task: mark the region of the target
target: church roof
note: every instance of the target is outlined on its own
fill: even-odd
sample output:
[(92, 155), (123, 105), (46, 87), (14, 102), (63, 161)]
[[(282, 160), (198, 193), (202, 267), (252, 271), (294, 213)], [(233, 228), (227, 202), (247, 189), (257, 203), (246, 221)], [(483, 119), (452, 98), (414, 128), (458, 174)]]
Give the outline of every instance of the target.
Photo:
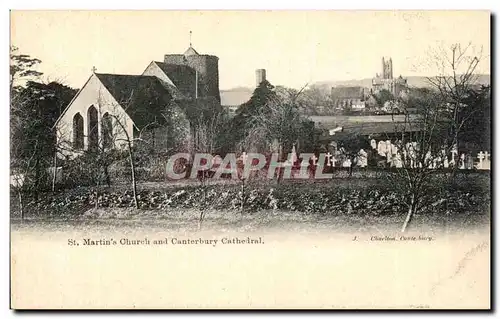
[[(155, 61), (155, 62), (174, 84), (181, 94), (185, 97), (191, 98), (195, 96), (196, 71), (192, 68), (190, 66), (184, 65), (167, 64), (167, 63)], [(181, 98), (177, 96), (173, 96), (176, 98)]]
[[(328, 140), (339, 140), (350, 134), (354, 134), (362, 136), (374, 136), (379, 135), (385, 137), (386, 135), (399, 134), (404, 131), (407, 132), (417, 132), (422, 129), (417, 125), (410, 125), (403, 122), (384, 122), (380, 123), (357, 123), (349, 124), (342, 126), (343, 130), (342, 132), (338, 132), (333, 135), (324, 135), (319, 138), (323, 141)], [(329, 128), (334, 128), (334, 126), (329, 126)]]
[(199, 55), (197, 51), (191, 46), (185, 51), (184, 55), (187, 56), (195, 55)]
[(360, 99), (364, 98), (364, 88), (357, 86), (349, 87), (345, 86), (347, 87), (333, 87), (331, 91), (332, 98), (337, 99)]
[(123, 107), (134, 123), (137, 128), (141, 129), (153, 122), (163, 123), (164, 119), (162, 115), (172, 98), (171, 94), (162, 84), (159, 79), (153, 76), (133, 75), (101, 74), (95, 74), (119, 104)]

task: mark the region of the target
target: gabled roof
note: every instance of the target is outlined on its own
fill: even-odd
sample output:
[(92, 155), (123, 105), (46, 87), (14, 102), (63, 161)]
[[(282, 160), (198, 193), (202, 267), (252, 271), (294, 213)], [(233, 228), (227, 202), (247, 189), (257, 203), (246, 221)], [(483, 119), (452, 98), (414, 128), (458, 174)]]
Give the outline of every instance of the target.
[(199, 55), (197, 51), (191, 46), (185, 51), (184, 55), (187, 56), (195, 55)]
[(358, 99), (358, 98), (362, 99), (364, 96), (364, 88), (359, 86), (346, 86), (344, 87), (333, 87), (331, 91), (332, 98), (337, 99)]
[(333, 135), (322, 135), (319, 139), (323, 141), (328, 140), (339, 140), (351, 134), (355, 134), (363, 136), (376, 136), (376, 135), (384, 137), (388, 135), (398, 134), (402, 134), (402, 132), (417, 132), (421, 130), (421, 126), (415, 123), (411, 127), (408, 123), (400, 122), (385, 122), (381, 123), (359, 123), (349, 124), (345, 126), (342, 126), (342, 131), (337, 132)]
[(185, 65), (181, 65), (169, 64), (162, 62), (154, 61), (158, 66), (167, 76), (174, 84), (183, 96), (188, 98), (192, 98), (195, 96), (196, 72), (194, 69), (189, 66)]
[(163, 113), (172, 100), (172, 96), (159, 79), (153, 76), (133, 75), (101, 74), (95, 74), (102, 83), (119, 104), (121, 105), (132, 120), (137, 128), (140, 129), (154, 122), (162, 123), (164, 120)]

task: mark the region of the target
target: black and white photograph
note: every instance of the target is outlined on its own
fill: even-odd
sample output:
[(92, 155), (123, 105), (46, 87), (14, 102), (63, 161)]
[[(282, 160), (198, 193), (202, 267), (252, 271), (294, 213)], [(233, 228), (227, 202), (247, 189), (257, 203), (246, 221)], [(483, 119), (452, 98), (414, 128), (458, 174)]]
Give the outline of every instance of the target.
[(491, 180), (492, 160), (491, 13), (487, 11), (323, 10), (229, 11), (11, 10), (10, 15), (10, 223), (11, 309), (491, 309)]

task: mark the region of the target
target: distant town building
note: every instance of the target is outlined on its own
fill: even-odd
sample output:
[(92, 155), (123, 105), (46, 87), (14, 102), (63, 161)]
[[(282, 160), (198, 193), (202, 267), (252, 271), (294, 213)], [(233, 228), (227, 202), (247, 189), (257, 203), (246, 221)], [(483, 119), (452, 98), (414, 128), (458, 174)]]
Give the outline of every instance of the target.
[(393, 96), (397, 97), (408, 89), (407, 79), (404, 79), (401, 75), (397, 78), (393, 78), (393, 69), (392, 58), (389, 58), (389, 60), (385, 60), (385, 58), (382, 58), (382, 74), (377, 74), (372, 80), (372, 93), (376, 94), (382, 90), (386, 90), (390, 92)]
[(344, 87), (333, 87), (331, 90), (331, 98), (333, 102), (334, 107), (337, 108), (357, 110), (363, 110), (366, 106), (366, 89), (362, 87), (358, 86), (346, 86)]

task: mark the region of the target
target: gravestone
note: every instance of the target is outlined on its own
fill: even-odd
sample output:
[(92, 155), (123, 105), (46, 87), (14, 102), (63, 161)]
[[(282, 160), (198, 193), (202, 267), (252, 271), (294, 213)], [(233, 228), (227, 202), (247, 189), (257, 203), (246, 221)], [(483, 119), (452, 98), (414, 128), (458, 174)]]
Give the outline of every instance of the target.
[(458, 154), (458, 150), (456, 144), (452, 147), (451, 154), (452, 157), (449, 163), (450, 166), (453, 167), (457, 165), (457, 158), (456, 158)]
[(363, 150), (365, 149), (361, 149), (358, 154), (359, 154), (358, 159), (358, 166), (362, 167), (366, 167), (368, 164), (368, 155), (366, 151)]
[(297, 156), (296, 152), (295, 143), (292, 148), (291, 155), (291, 161), (293, 165), (297, 160)]
[[(325, 156), (325, 157), (327, 161), (327, 166), (332, 166), (332, 162), (331, 160), (333, 156), (329, 151)], [(334, 163), (333, 161), (333, 165), (334, 167)]]
[(396, 153), (395, 157), (394, 158), (394, 166), (397, 168), (401, 168), (403, 167), (401, 158), (401, 154), (400, 153)]
[(312, 158), (311, 156), (312, 164), (314, 166), (318, 165), (317, 164), (317, 162), (318, 158), (313, 154)]
[(395, 155), (398, 153), (398, 148), (395, 144), (391, 144), (391, 152), (394, 156)]
[(428, 168), (433, 168), (431, 167), (432, 165), (432, 153), (429, 151), (428, 151), (425, 156), (424, 159), (425, 166)]
[(352, 164), (351, 159), (347, 158), (349, 159), (345, 159), (342, 164), (343, 167), (351, 167)]
[(479, 160), (479, 162), (477, 166), (475, 167), (480, 170), (490, 170), (491, 165), (488, 152), (482, 152), (482, 151), (478, 153), (477, 157)]
[(443, 168), (447, 169), (448, 167), (449, 169), (449, 165), (448, 158), (445, 154), (445, 156), (443, 156)]
[(386, 145), (385, 141), (379, 141), (377, 149), (379, 155), (386, 157)]
[(483, 168), (486, 170), (490, 170), (491, 168), (491, 158), (490, 160), (491, 155), (487, 152), (485, 152), (485, 158), (483, 162)]
[(370, 142), (370, 144), (372, 148), (373, 149), (377, 149), (377, 143), (375, 139), (372, 139)]
[(460, 157), (459, 169), (464, 169), (466, 168), (465, 163), (465, 155), (463, 152)]
[(390, 163), (392, 162), (393, 153), (392, 152), (392, 145), (390, 140), (387, 140), (386, 143), (386, 148), (385, 153), (386, 151), (387, 162)]
[(473, 169), (474, 167), (474, 162), (473, 157), (469, 154), (467, 154), (465, 160), (465, 169)]

